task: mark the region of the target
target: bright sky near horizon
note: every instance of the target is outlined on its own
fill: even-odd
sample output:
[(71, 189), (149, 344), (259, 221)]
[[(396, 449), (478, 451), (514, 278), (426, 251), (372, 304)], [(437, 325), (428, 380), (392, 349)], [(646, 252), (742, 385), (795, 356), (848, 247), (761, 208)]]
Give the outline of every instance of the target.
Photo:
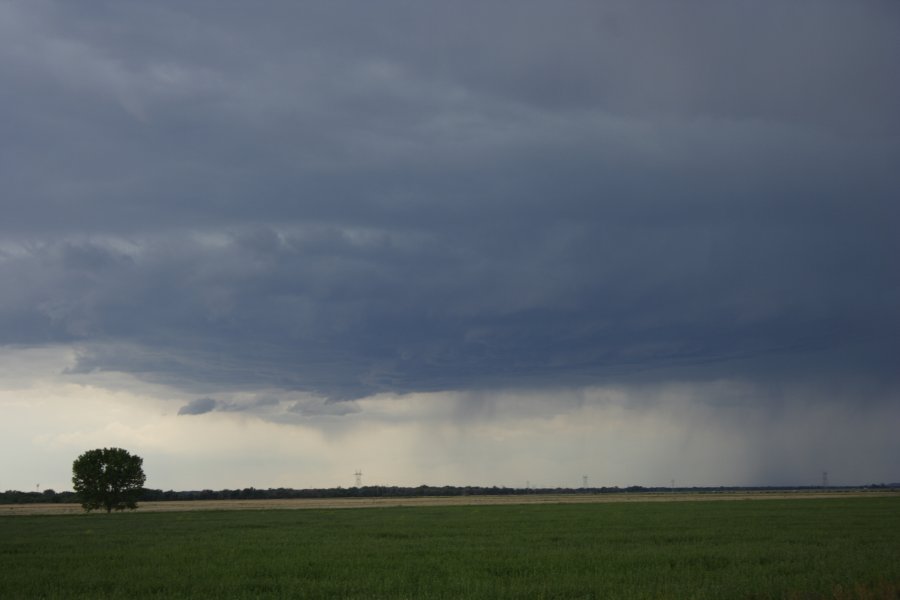
[(238, 2), (234, 0), (0, 1), (0, 489), (71, 489), (71, 462), (85, 449), (119, 445), (144, 457), (149, 487), (168, 489), (351, 486), (358, 468), (365, 484), (550, 486), (621, 485), (816, 485), (826, 470), (833, 485), (900, 482), (900, 6), (897, 2), (533, 1)]

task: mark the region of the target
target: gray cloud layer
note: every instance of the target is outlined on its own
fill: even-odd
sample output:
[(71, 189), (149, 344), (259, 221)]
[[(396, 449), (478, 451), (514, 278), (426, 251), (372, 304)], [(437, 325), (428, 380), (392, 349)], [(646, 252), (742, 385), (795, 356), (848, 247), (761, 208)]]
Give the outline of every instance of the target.
[[(737, 374), (751, 379), (828, 378), (896, 386), (899, 333), (900, 186), (900, 10), (892, 2), (757, 4), (587, 2), (448, 5), (437, 3), (274, 3), (252, 10), (237, 2), (79, 3), (7, 1), (0, 8), (0, 178), (3, 182), (0, 263), (0, 344), (72, 343), (82, 349), (76, 370), (114, 369), (208, 393), (239, 386), (305, 390), (338, 400), (382, 392), (583, 385), (602, 380), (703, 378)], [(182, 408), (183, 415), (214, 410), (201, 398)]]

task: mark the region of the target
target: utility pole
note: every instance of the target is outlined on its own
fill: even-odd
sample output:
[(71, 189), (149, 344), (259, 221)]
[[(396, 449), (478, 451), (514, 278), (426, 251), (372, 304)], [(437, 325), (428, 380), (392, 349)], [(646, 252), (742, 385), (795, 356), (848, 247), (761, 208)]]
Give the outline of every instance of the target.
[(362, 473), (359, 469), (354, 473), (355, 477), (355, 487), (359, 488), (362, 484)]

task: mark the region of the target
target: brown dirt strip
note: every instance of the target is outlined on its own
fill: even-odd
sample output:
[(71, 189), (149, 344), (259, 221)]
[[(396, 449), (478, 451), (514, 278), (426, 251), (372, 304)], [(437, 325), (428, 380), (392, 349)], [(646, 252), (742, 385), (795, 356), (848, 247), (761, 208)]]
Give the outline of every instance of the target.
[[(175, 512), (199, 510), (275, 510), (434, 506), (509, 505), (644, 502), (704, 501), (830, 498), (867, 497), (900, 497), (900, 491), (825, 491), (683, 492), (674, 492), (554, 495), (548, 494), (490, 496), (408, 497), (339, 498), (175, 501), (143, 502), (138, 505), (141, 512)], [(29, 515), (78, 514), (84, 512), (79, 504), (10, 504), (0, 506), (0, 516)]]

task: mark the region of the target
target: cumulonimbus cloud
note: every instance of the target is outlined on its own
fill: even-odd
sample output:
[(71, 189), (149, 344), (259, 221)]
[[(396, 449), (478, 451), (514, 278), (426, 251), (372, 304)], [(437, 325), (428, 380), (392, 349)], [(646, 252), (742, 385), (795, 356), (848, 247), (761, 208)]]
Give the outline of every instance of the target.
[[(502, 3), (480, 3), (477, 22), (433, 3), (348, 10), (328, 3), (240, 15), (224, 7), (212, 18), (194, 19), (195, 5), (173, 4), (162, 10), (75, 11), (63, 3), (9, 2), (4, 5), (8, 36), (0, 36), (1, 111), (17, 115), (3, 141), (0, 279), (16, 284), (0, 286), (0, 344), (68, 344), (80, 350), (74, 371), (119, 370), (203, 395), (234, 386), (305, 391), (337, 401), (378, 393), (587, 385), (626, 378), (805, 377), (818, 371), (890, 379), (897, 342), (897, 205), (900, 84), (894, 75), (900, 40), (896, 10), (885, 5), (825, 3), (808, 28), (809, 8), (765, 2), (751, 13), (730, 6), (638, 9), (626, 2), (574, 3), (552, 9), (528, 2), (512, 24)], [(410, 28), (393, 27), (401, 12)]]

